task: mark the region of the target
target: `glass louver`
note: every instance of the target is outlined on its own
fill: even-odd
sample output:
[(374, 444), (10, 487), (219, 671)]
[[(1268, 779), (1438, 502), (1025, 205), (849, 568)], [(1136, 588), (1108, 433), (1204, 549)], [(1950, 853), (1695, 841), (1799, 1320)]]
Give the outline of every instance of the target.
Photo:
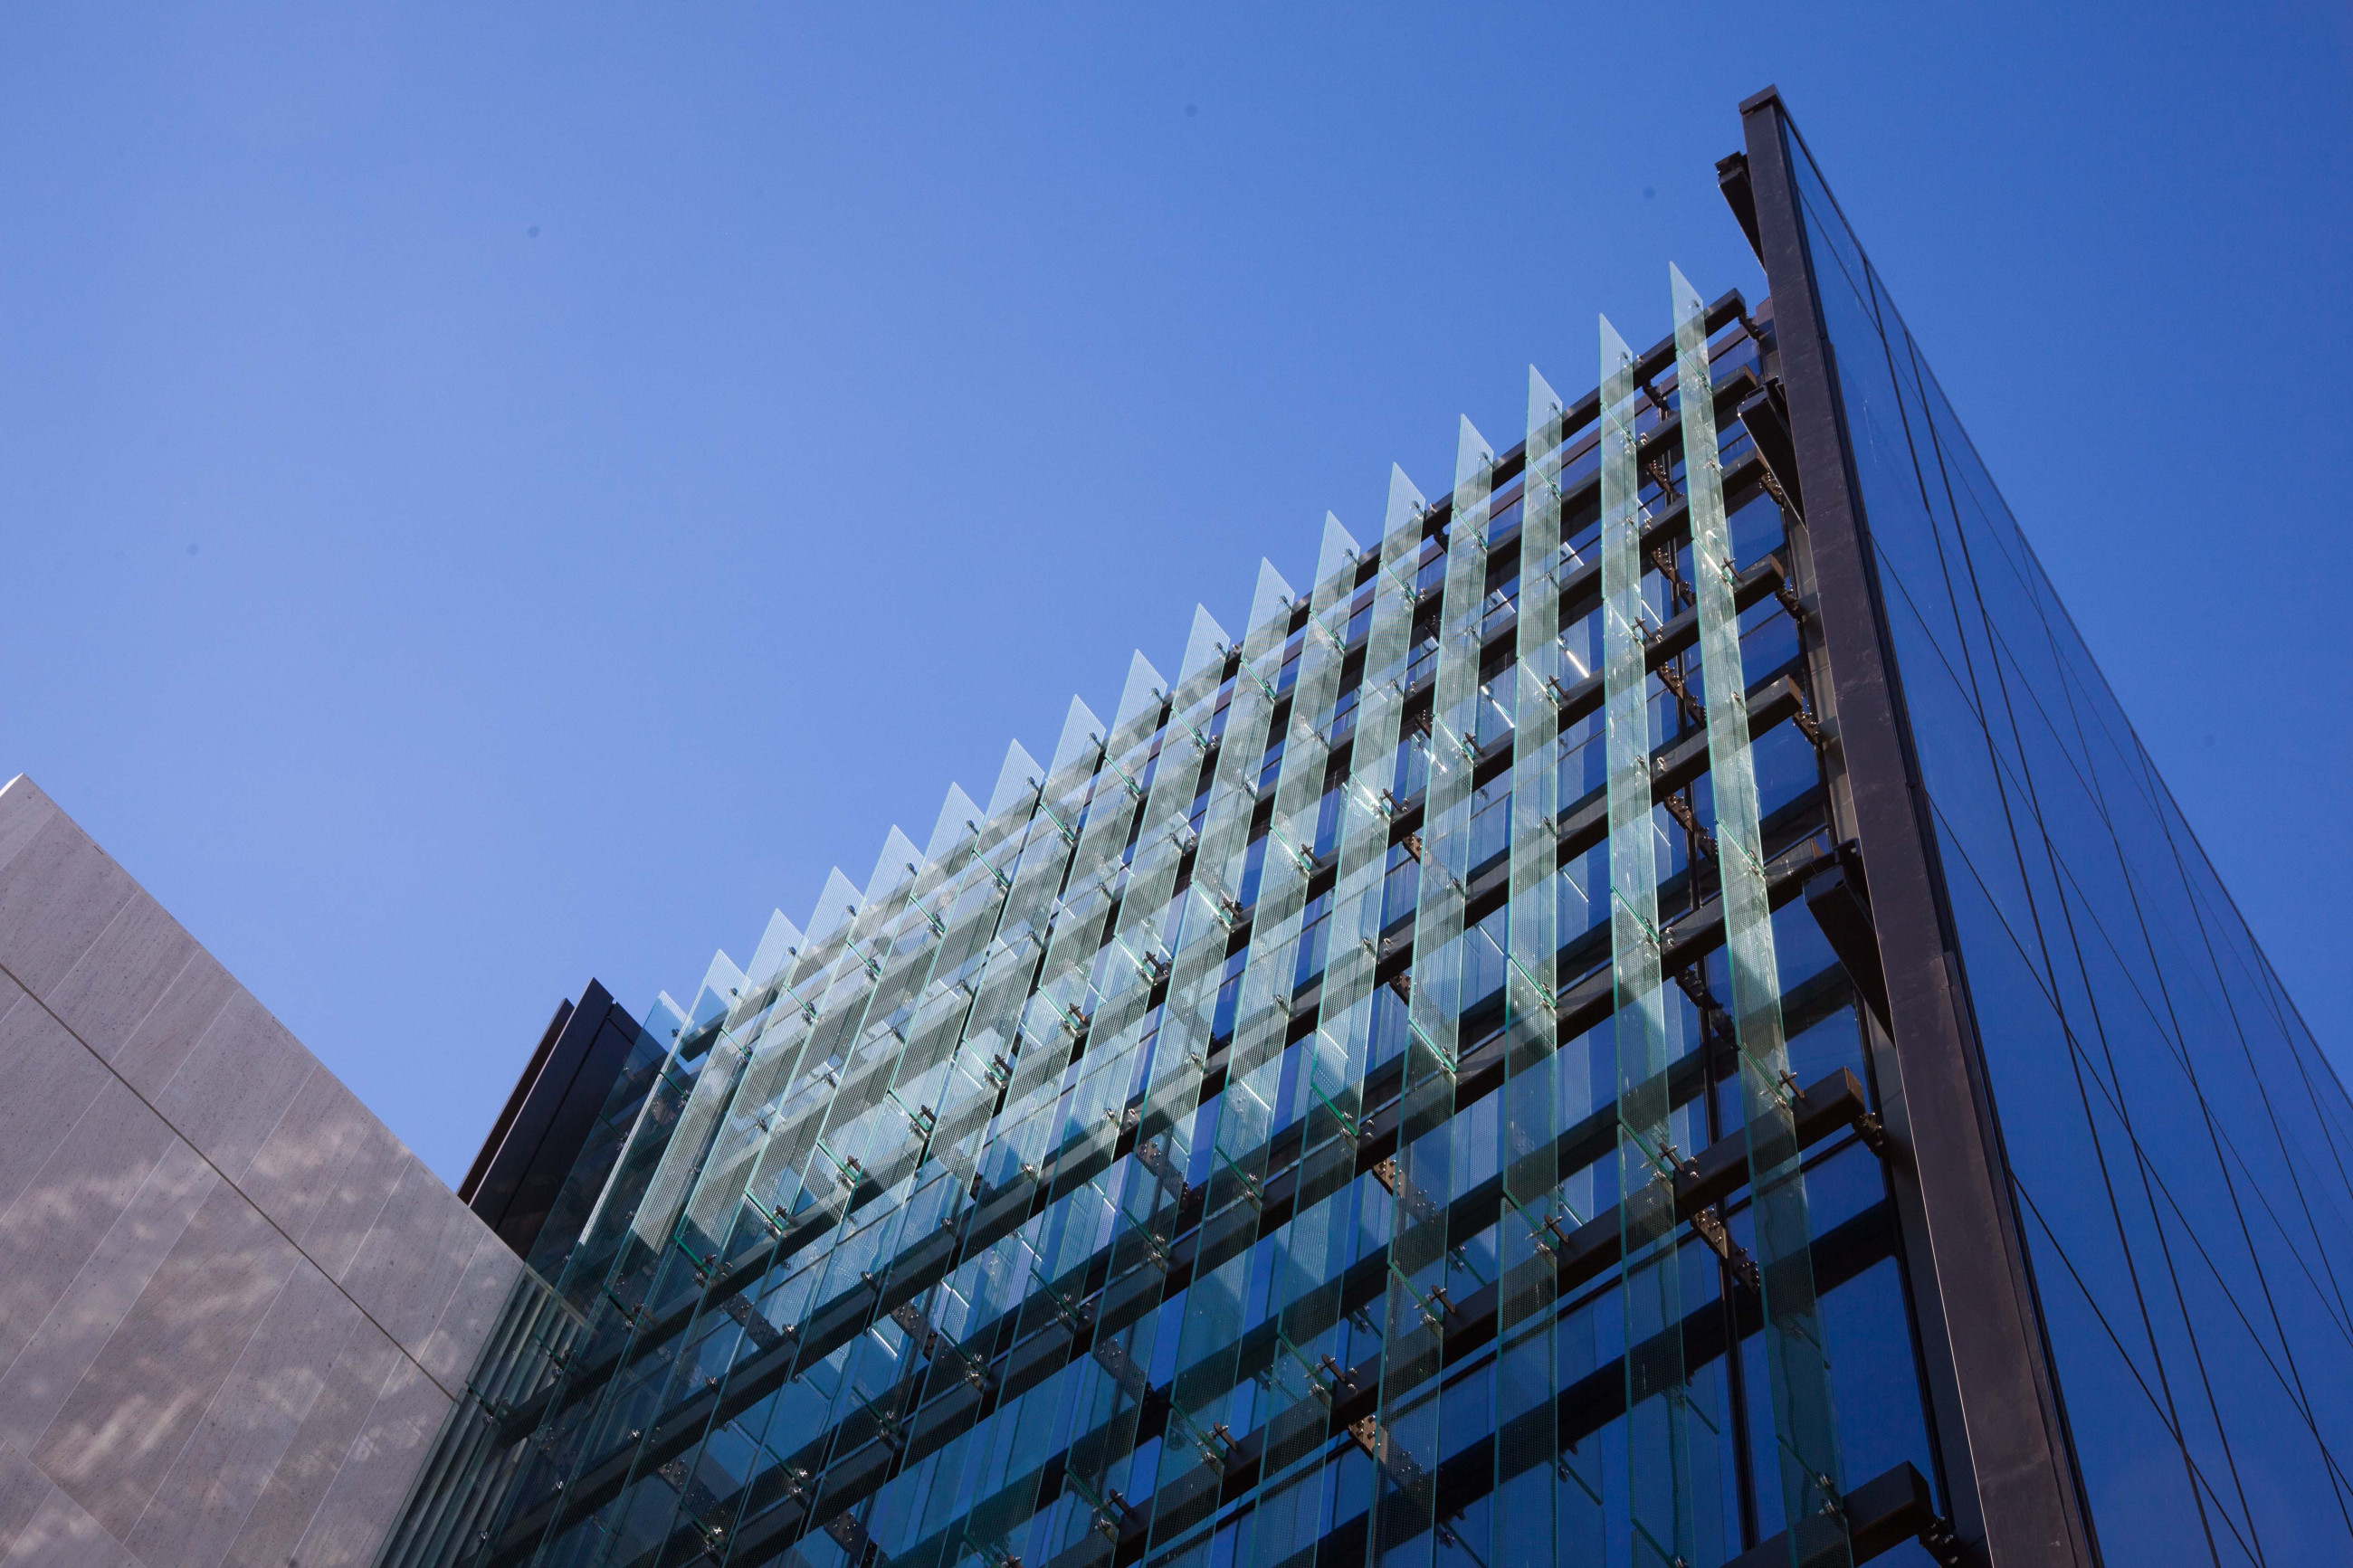
[[(1716, 1563), (1762, 1543), (1782, 1560), (1842, 1560), (1845, 1534), (1809, 1524), (1841, 1478), (1908, 1463), (1932, 1474), (1892, 1212), (1860, 1099), (1822, 1085), (1868, 1081), (1852, 989), (1799, 896), (1833, 858), (1821, 765), (1806, 727), (1800, 632), (1778, 592), (1798, 538), (1730, 411), (1756, 390), (1759, 344), (1737, 295), (1702, 308), (1677, 275), (1676, 330), (1645, 353), (1610, 343), (1600, 391), (1567, 405), (1530, 372), (1524, 440), (1501, 454), (1464, 421), (1452, 485), (1435, 503), (1396, 472), (1377, 538), (1365, 545), (1330, 519), (1304, 591), (1263, 569), (1240, 638), (1200, 614), (1173, 683), (1138, 656), (1107, 723), (1077, 701), (1047, 763), (1015, 748), (986, 807), (955, 791), (920, 848), (896, 834), (862, 886), (839, 875), (804, 931), (779, 917), (747, 973), (718, 964), (692, 1005), (659, 1012), (659, 1068), (585, 1231), (530, 1320), (535, 1329), (465, 1414), (470, 1501), (396, 1536), (392, 1559), (480, 1566), (797, 1563), (814, 1567)], [(1791, 1114), (1799, 1091), (1853, 1114)]]

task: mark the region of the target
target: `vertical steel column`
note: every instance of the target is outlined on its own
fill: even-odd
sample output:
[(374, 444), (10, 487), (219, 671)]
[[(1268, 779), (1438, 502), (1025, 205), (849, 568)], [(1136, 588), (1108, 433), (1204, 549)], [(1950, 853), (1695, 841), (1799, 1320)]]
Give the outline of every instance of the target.
[(1796, 132), (1775, 88), (1741, 105), (1774, 327), (1802, 489), (1817, 614), (1828, 658), (1833, 765), (1844, 777), (1833, 808), (1861, 847), (1892, 1014), (1894, 1047), (1874, 1053), (1882, 1112), (1905, 1155), (1891, 1163), (1932, 1384), (1930, 1399), (1956, 1533), (1999, 1565), (2093, 1563), (1997, 1136), (1896, 672), (1825, 324), (1817, 293), (1792, 161)]

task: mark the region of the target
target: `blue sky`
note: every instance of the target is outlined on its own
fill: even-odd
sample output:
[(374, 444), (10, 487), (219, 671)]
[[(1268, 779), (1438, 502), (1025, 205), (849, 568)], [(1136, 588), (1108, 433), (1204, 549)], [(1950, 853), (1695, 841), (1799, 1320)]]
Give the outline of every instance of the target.
[(594, 973), (628, 1004), (693, 986), (715, 945), (746, 957), (772, 908), (803, 918), (833, 864), (862, 880), (892, 823), (923, 838), (951, 779), (985, 796), (1008, 738), (1046, 752), (1072, 691), (1108, 712), (1134, 647), (1173, 668), (1195, 602), (1238, 624), (1261, 553), (1303, 582), (1327, 506), (1369, 538), (1391, 460), (1442, 486), (1461, 413), (1508, 445), (1531, 359), (1564, 391), (1591, 384), (1597, 310), (1645, 342), (1665, 331), (1669, 259), (1707, 293), (1763, 284), (1713, 184), (1747, 92), (1778, 82), (1957, 406), (2212, 858), (2324, 1043), (2347, 1062), (2348, 679), (2348, 276), (2353, 25), (2344, 4), (2241, 7), (1197, 6), (13, 8), (0, 26), (0, 773), (30, 772), (446, 1178), (459, 1175), (554, 1004)]

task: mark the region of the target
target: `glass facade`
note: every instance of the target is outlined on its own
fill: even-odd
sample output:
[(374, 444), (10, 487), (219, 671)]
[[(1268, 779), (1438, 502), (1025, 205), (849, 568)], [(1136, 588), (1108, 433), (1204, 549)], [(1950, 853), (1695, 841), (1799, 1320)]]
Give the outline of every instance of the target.
[(2094, 1549), (2106, 1562), (2342, 1563), (2353, 1556), (2353, 1191), (2346, 1168), (2353, 1109), (2182, 818), (1795, 131), (1788, 156), (1881, 601), (2025, 1254)]
[[(1701, 296), (1664, 268), (1654, 345), (1639, 353), (1602, 322), (1596, 390), (1567, 405), (1531, 370), (1524, 440), (1500, 452), (1464, 421), (1451, 486), (1431, 501), (1399, 470), (1369, 543), (1330, 519), (1303, 592), (1264, 566), (1239, 637), (1199, 612), (1173, 680), (1137, 656), (1108, 723), (1077, 701), (1048, 763), (1014, 747), (986, 806), (952, 789), (928, 841), (892, 835), (862, 887), (837, 873), (804, 929), (778, 918), (747, 967), (719, 959), (691, 1005), (658, 1005), (511, 1323), (452, 1420), (382, 1561), (494, 1568), (792, 1563), (801, 1568), (1485, 1568), (1545, 1560), (1698, 1568), (1966, 1561), (1978, 1459), (1950, 1439), (1956, 1389), (1927, 1287), (1915, 1155), (1900, 1142), (1886, 992), (1851, 808), (1770, 302)], [(2353, 1496), (2337, 1467), (2353, 1321), (2341, 1290), (2348, 1107), (2143, 756), (1802, 149), (1788, 142), (1808, 277), (1828, 339), (1901, 693), (1986, 1076), (2083, 1509), (2110, 1560), (2342, 1560)]]

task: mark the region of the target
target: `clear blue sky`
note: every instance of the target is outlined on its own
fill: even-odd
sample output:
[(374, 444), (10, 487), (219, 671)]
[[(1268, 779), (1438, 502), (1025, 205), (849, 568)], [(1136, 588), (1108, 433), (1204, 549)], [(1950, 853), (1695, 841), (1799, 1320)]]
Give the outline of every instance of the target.
[(2347, 1062), (2348, 711), (2348, 233), (2353, 30), (2347, 5), (1829, 7), (914, 6), (10, 8), (0, 25), (0, 773), (29, 771), (445, 1177), (461, 1173), (554, 1005), (594, 973), (630, 1005), (696, 984), (715, 945), (745, 958), (773, 907), (803, 919), (833, 864), (862, 881), (893, 822), (922, 838), (951, 779), (984, 795), (1010, 737), (1045, 752), (1072, 691), (1108, 712), (1134, 647), (1172, 669), (1195, 602), (1238, 624), (1261, 553), (1303, 583), (1326, 506), (1369, 538), (1393, 459), (1431, 489), (1446, 482), (1459, 413), (1508, 445), (1531, 359), (1567, 392), (1591, 384), (1597, 310), (1646, 342), (1665, 331), (1670, 258), (1706, 293), (1763, 283), (1713, 184), (1745, 94), (1777, 80), (2126, 708), (2316, 1033)]

